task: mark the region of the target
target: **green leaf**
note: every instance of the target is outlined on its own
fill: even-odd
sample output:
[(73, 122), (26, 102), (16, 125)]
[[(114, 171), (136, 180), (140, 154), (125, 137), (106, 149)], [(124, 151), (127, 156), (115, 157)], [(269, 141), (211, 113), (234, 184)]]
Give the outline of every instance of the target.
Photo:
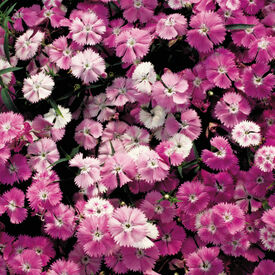
[(6, 74), (7, 73), (15, 71), (22, 69), (22, 67), (11, 67), (4, 69), (0, 70), (0, 75)]
[(5, 11), (6, 16), (8, 16), (13, 10), (17, 3), (16, 3), (10, 7), (6, 13)]
[(78, 147), (73, 148), (70, 154), (71, 159), (72, 158), (79, 152), (80, 146), (76, 146)]
[(248, 24), (228, 24), (230, 25), (225, 25), (226, 29), (229, 30), (245, 30), (253, 27), (256, 25)]
[(1, 91), (1, 94), (2, 100), (6, 107), (10, 110), (16, 112), (18, 112), (18, 110), (10, 96), (8, 88), (4, 87), (3, 87)]
[(266, 200), (262, 202), (263, 209), (266, 210), (272, 209), (271, 208)]
[(50, 99), (48, 100), (50, 104), (57, 114), (61, 116), (62, 118), (63, 116), (61, 112), (58, 107), (58, 106), (54, 100)]
[(115, 153), (115, 151), (112, 143), (111, 140), (109, 140), (111, 148), (111, 155), (113, 156)]
[(0, 9), (6, 4), (9, 0), (4, 0), (0, 5)]
[(177, 169), (178, 167), (178, 171), (181, 178), (183, 178), (182, 170), (182, 166), (178, 166)]
[(9, 17), (6, 17), (4, 20), (4, 28), (5, 32), (4, 39), (4, 52), (7, 59), (10, 64), (10, 59), (9, 46), (9, 42), (8, 40), (9, 36), (8, 31), (9, 33), (8, 26), (8, 21)]
[(58, 160), (47, 167), (47, 169), (56, 165), (63, 162), (68, 161), (68, 159), (66, 158), (62, 158)]

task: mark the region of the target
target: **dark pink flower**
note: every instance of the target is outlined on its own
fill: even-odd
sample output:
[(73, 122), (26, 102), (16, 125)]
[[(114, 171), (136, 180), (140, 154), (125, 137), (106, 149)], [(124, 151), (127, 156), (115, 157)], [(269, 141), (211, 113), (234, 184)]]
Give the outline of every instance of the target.
[(105, 257), (105, 262), (107, 266), (108, 267), (112, 269), (115, 272), (123, 274), (127, 273), (128, 269), (126, 265), (125, 266), (124, 261), (120, 246), (118, 246), (118, 245), (114, 247), (115, 250), (112, 255), (108, 256)]
[(269, 226), (275, 229), (275, 207), (273, 207), (273, 208), (265, 212), (264, 213), (262, 217), (262, 221)]
[(254, 270), (254, 271), (252, 275), (262, 275), (273, 274), (275, 271), (275, 262), (267, 259), (268, 260), (262, 260)]
[(241, 7), (247, 14), (251, 15), (255, 15), (259, 10), (263, 8), (265, 4), (264, 1), (260, 0), (242, 0), (241, 3)]

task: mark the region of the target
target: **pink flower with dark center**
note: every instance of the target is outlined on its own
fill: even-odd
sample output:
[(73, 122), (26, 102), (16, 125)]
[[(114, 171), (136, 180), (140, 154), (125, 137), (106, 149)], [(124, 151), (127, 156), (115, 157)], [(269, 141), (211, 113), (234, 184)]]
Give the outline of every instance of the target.
[(266, 226), (261, 228), (260, 231), (260, 239), (265, 248), (269, 250), (275, 251), (275, 241), (274, 234), (275, 236), (275, 231), (274, 227), (268, 226), (268, 225)]
[(267, 211), (265, 211), (261, 219), (262, 219), (263, 222), (274, 229), (275, 229), (275, 207), (273, 207), (273, 208)]
[(125, 63), (133, 63), (135, 60), (140, 59), (146, 55), (149, 50), (149, 48), (151, 41), (151, 37), (149, 33), (147, 31), (135, 28), (131, 28), (133, 29), (122, 31), (116, 39), (116, 54), (118, 57), (122, 57), (122, 61)]
[(272, 171), (275, 167), (275, 146), (263, 146), (259, 149), (258, 149), (254, 157), (254, 160), (255, 164), (261, 171), (266, 172), (272, 172)]
[(251, 110), (251, 108), (247, 100), (242, 96), (241, 95), (234, 92), (228, 92), (223, 95), (223, 96), (221, 100), (216, 104), (215, 109), (215, 114), (216, 116), (225, 126), (230, 128), (241, 122), (242, 120), (246, 119), (249, 114)]
[(85, 150), (90, 150), (96, 147), (99, 138), (102, 134), (102, 130), (103, 130), (102, 124), (96, 121), (89, 119), (84, 119), (76, 128), (74, 137), (76, 141), (79, 145), (84, 147)]
[(119, 120), (114, 120), (116, 121), (110, 121), (106, 126), (103, 132), (101, 140), (103, 141), (101, 142), (107, 142), (109, 143), (111, 141), (118, 140), (122, 141), (123, 134), (124, 134), (129, 127), (129, 125), (128, 124), (124, 122)]
[(204, 11), (191, 16), (190, 26), (192, 29), (187, 31), (187, 40), (189, 44), (195, 48), (200, 52), (206, 53), (213, 49), (213, 46), (221, 43), (224, 39), (226, 34), (225, 29), (222, 18), (218, 14), (211, 11)]
[(78, 167), (80, 170), (80, 174), (75, 177), (75, 183), (78, 187), (83, 188), (87, 188), (93, 185), (101, 180), (100, 173), (100, 164), (99, 160), (94, 158), (90, 157), (83, 158), (83, 154), (82, 153), (78, 153), (78, 154), (74, 156), (74, 158), (70, 160), (69, 165), (73, 167)]
[(75, 221), (74, 210), (72, 209), (68, 206), (61, 203), (57, 206), (53, 208), (45, 214), (45, 232), (51, 236), (53, 238), (58, 238), (64, 240), (65, 240), (72, 236), (74, 232), (75, 226)]
[(99, 197), (93, 197), (89, 199), (85, 205), (83, 213), (84, 213), (85, 217), (89, 217), (88, 218), (92, 216), (95, 217), (95, 216), (99, 217), (104, 216), (111, 216), (113, 212), (114, 208), (111, 203), (107, 200), (103, 199)]
[(160, 38), (168, 40), (175, 38), (178, 36), (182, 36), (182, 35), (186, 34), (187, 28), (187, 22), (186, 18), (182, 15), (177, 13), (174, 13), (164, 17), (158, 21), (156, 28), (156, 33)]
[(29, 162), (33, 169), (35, 169), (38, 171), (44, 170), (48, 168), (50, 168), (48, 167), (59, 159), (59, 153), (56, 146), (56, 143), (52, 140), (48, 138), (43, 138), (29, 145), (28, 150), (28, 154), (30, 155), (30, 159)]
[(131, 23), (134, 22), (138, 20), (142, 23), (145, 23), (151, 19), (154, 13), (154, 9), (155, 9), (157, 5), (157, 1), (155, 0), (122, 0), (120, 3), (121, 8), (124, 9), (123, 15), (126, 20)]
[(134, 271), (137, 271), (144, 272), (153, 268), (159, 256), (159, 252), (157, 247), (153, 245), (153, 247), (146, 249), (138, 249), (129, 247), (122, 248), (123, 261), (126, 267), (127, 266), (130, 270)]
[(187, 265), (189, 268), (189, 272), (187, 272), (191, 275), (216, 274), (222, 273), (223, 269), (224, 269), (223, 264), (223, 262), (218, 258), (219, 252), (219, 248), (217, 247), (213, 247), (209, 248), (205, 247), (201, 247), (198, 251), (194, 252), (188, 256), (187, 261)]
[(118, 245), (114, 247), (114, 251), (115, 250), (112, 255), (108, 256), (105, 257), (105, 262), (107, 266), (108, 267), (112, 269), (115, 272), (124, 274), (127, 273), (128, 269), (124, 263), (123, 254), (122, 254), (120, 246), (119, 247)]
[(232, 87), (231, 86), (231, 81), (234, 81), (238, 79), (239, 75), (239, 71), (236, 66), (234, 59), (235, 59), (235, 55), (229, 51), (223, 48), (221, 48), (207, 58), (205, 62), (206, 74), (209, 81), (219, 87), (224, 89)]
[(12, 188), (12, 189), (4, 193), (0, 198), (0, 214), (4, 214), (2, 213), (6, 212), (10, 218), (10, 222), (14, 224), (18, 224), (25, 220), (27, 216), (27, 211), (24, 207), (25, 196), (24, 192), (17, 188)]
[(71, 64), (71, 60), (73, 52), (72, 48), (69, 46), (68, 45), (67, 38), (64, 36), (62, 36), (57, 39), (55, 39), (49, 49), (49, 57), (50, 61), (54, 63), (60, 68), (65, 70), (70, 68)]
[(44, 37), (44, 33), (37, 31), (35, 34), (33, 29), (28, 29), (25, 33), (18, 38), (15, 44), (16, 56), (21, 60), (26, 60), (30, 59), (35, 56), (36, 53)]
[(275, 85), (275, 77), (272, 73), (268, 73), (270, 69), (268, 65), (260, 63), (256, 63), (251, 66), (246, 68), (244, 71), (243, 77), (244, 81), (244, 90), (247, 95), (254, 98), (261, 99), (265, 98), (270, 96), (273, 88)]
[(152, 91), (152, 95), (153, 99), (157, 102), (157, 104), (164, 108), (168, 111), (174, 110), (178, 104), (186, 104), (189, 102), (190, 94), (188, 87), (188, 82), (180, 77), (179, 74), (173, 73), (169, 71), (162, 75), (161, 80), (153, 84)]
[(82, 12), (81, 16), (79, 17), (74, 18), (70, 26), (70, 29), (73, 41), (81, 45), (94, 45), (98, 43), (102, 40), (102, 36), (106, 31), (106, 27), (104, 24), (103, 20), (99, 18), (98, 17), (94, 12)]
[(0, 181), (4, 184), (12, 184), (15, 182), (28, 180), (31, 176), (32, 173), (28, 165), (26, 157), (20, 154), (15, 154), (4, 164), (0, 166)]
[(265, 6), (264, 1), (258, 0), (245, 0), (241, 1), (241, 7), (246, 13), (250, 15), (254, 15), (258, 13), (258, 11), (262, 9)]
[(262, 275), (271, 274), (275, 273), (275, 262), (267, 259), (268, 260), (261, 260), (257, 267), (255, 268), (253, 274), (251, 275)]
[(10, 147), (9, 149), (8, 146), (5, 145), (7, 144), (1, 144), (0, 142), (0, 165), (4, 165), (10, 157), (11, 153)]
[(156, 241), (155, 244), (159, 250), (160, 255), (164, 256), (167, 255), (175, 255), (180, 249), (182, 245), (182, 243), (185, 239), (186, 238), (186, 234), (183, 228), (175, 224), (177, 223), (173, 221), (172, 222), (163, 224), (161, 223), (159, 224), (158, 229), (160, 233), (159, 237)]
[(72, 74), (77, 78), (81, 78), (81, 79), (84, 83), (85, 84), (92, 83), (98, 80), (105, 72), (105, 63), (103, 59), (100, 55), (89, 48), (88, 47), (85, 51), (77, 53), (72, 59), (71, 62), (71, 66)]
[(46, 275), (58, 275), (62, 274), (73, 275), (79, 275), (80, 273), (80, 268), (78, 264), (70, 260), (65, 260), (59, 259), (53, 263), (47, 273), (49, 273)]

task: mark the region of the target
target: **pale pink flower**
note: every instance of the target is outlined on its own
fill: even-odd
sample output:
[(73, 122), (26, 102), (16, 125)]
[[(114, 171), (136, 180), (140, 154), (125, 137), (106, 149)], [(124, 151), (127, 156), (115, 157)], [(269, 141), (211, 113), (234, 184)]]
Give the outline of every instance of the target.
[(122, 137), (123, 135), (129, 127), (129, 125), (128, 124), (124, 122), (119, 120), (114, 120), (116, 121), (110, 121), (106, 126), (103, 132), (101, 139), (104, 142), (108, 142), (113, 141), (118, 139), (118, 140), (122, 141)]
[(48, 113), (44, 114), (44, 118), (53, 125), (53, 128), (58, 129), (64, 128), (71, 120), (72, 119), (72, 115), (69, 108), (65, 108), (60, 105), (57, 105), (57, 109), (51, 108), (50, 108)]
[(72, 58), (71, 63), (71, 67), (72, 73), (75, 77), (80, 78), (85, 84), (92, 83), (98, 80), (105, 72), (105, 63), (102, 57), (97, 53), (92, 50), (92, 49), (89, 48), (84, 51), (78, 53)]
[(71, 275), (79, 275), (80, 269), (79, 265), (76, 263), (70, 260), (65, 260), (59, 259), (53, 263), (47, 273), (47, 275), (58, 275), (62, 274)]
[(255, 164), (258, 168), (264, 172), (271, 172), (275, 167), (275, 146), (263, 146), (259, 149), (258, 149), (256, 153), (254, 158)]
[[(13, 78), (14, 80), (14, 76), (12, 72), (8, 72), (8, 73), (1, 74), (0, 79), (1, 80), (2, 80), (4, 84), (9, 85), (11, 82)], [(7, 69), (12, 67), (10, 63), (9, 62), (2, 59), (0, 59), (0, 70), (2, 70)]]
[(50, 96), (52, 92), (54, 86), (54, 82), (52, 78), (44, 73), (45, 72), (40, 72), (39, 74), (33, 75), (28, 78), (24, 79), (24, 83), (22, 91), (23, 91), (24, 97), (28, 100), (33, 103), (35, 103)]
[(267, 225), (267, 226), (261, 228), (260, 231), (260, 239), (265, 248), (269, 250), (275, 251), (275, 239), (274, 237), (275, 231), (274, 227), (272, 227)]
[(90, 198), (85, 205), (83, 213), (84, 213), (85, 217), (97, 216), (99, 217), (104, 215), (109, 216), (111, 216), (113, 212), (114, 208), (112, 204), (107, 200), (99, 197), (92, 197), (94, 198)]
[(99, 18), (98, 17), (94, 12), (83, 12), (82, 11), (81, 16), (74, 18), (70, 26), (71, 36), (72, 34), (72, 39), (77, 43), (81, 45), (94, 45), (98, 43), (102, 40), (102, 36), (105, 32), (106, 31), (106, 27), (104, 24), (103, 20)]
[(159, 106), (161, 105), (156, 105), (155, 107), (149, 108), (149, 107), (146, 103), (146, 105), (141, 107), (139, 113), (138, 119), (149, 129), (155, 129), (163, 125), (165, 121), (166, 114), (167, 114), (163, 107)]
[(33, 29), (28, 29), (26, 32), (17, 39), (15, 44), (16, 56), (21, 60), (26, 60), (30, 59), (35, 56), (36, 53), (44, 37), (44, 33), (37, 31), (35, 34)]

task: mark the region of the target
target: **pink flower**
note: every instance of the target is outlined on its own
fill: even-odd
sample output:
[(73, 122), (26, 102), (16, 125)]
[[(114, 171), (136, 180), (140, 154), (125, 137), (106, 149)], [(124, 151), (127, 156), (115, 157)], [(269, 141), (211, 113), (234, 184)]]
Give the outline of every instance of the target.
[(187, 22), (186, 18), (182, 15), (177, 13), (173, 13), (159, 20), (156, 27), (156, 33), (160, 38), (169, 40), (178, 37), (176, 36), (181, 36), (185, 34), (187, 29)]
[(30, 102), (35, 103), (50, 96), (52, 92), (52, 90), (54, 86), (54, 82), (52, 78), (44, 73), (45, 72), (40, 72), (39, 74), (33, 75), (28, 78), (24, 79), (24, 85), (22, 90), (25, 98), (30, 101)]
[(104, 24), (103, 20), (99, 18), (98, 17), (94, 12), (83, 12), (82, 11), (81, 16), (74, 18), (70, 26), (71, 36), (72, 34), (72, 39), (77, 43), (81, 45), (94, 45), (98, 43), (102, 40), (102, 36), (105, 32), (106, 31), (106, 27)]
[(73, 51), (72, 50), (70, 46), (68, 46), (67, 38), (64, 36), (62, 36), (57, 39), (55, 39), (49, 49), (49, 57), (50, 61), (56, 64), (60, 68), (65, 70), (70, 68), (71, 64), (71, 60)]
[(0, 113), (0, 137), (1, 143), (11, 142), (11, 141), (17, 137), (23, 132), (24, 126), (24, 119), (22, 115), (11, 112), (2, 112), (4, 113)]
[(243, 77), (244, 81), (244, 90), (247, 95), (252, 97), (255, 98), (262, 99), (271, 95), (272, 90), (275, 85), (275, 77), (272, 73), (268, 73), (270, 69), (268, 65), (260, 63), (256, 63), (251, 66), (246, 68), (244, 71)]
[(4, 193), (0, 198), (0, 214), (4, 214), (2, 213), (6, 212), (10, 218), (10, 222), (14, 224), (18, 224), (25, 220), (27, 216), (27, 211), (24, 207), (25, 196), (24, 192), (17, 188), (12, 188), (12, 189)]
[[(1, 74), (0, 79), (1, 80), (2, 80), (4, 84), (9, 85), (14, 83), (14, 78), (15, 80), (14, 74), (12, 72), (9, 72)], [(6, 69), (11, 68), (11, 64), (9, 62), (2, 59), (0, 61), (0, 70), (2, 70)]]
[(74, 232), (75, 226), (75, 220), (74, 211), (68, 206), (61, 203), (57, 206), (53, 208), (45, 214), (45, 232), (51, 236), (53, 238), (58, 238), (64, 240), (65, 240), (72, 236)]
[(189, 102), (190, 94), (188, 90), (188, 82), (184, 79), (183, 79), (177, 74), (168, 71), (162, 75), (161, 80), (153, 84), (152, 91), (152, 95), (153, 99), (157, 102), (157, 104), (164, 108), (168, 111), (174, 110), (178, 104), (186, 104)]
[(180, 186), (177, 195), (177, 199), (181, 201), (177, 203), (179, 208), (185, 212), (194, 215), (203, 210), (206, 208), (209, 202), (210, 198), (204, 185), (198, 181), (193, 181), (195, 182), (186, 182)]
[(271, 172), (275, 167), (275, 146), (263, 146), (259, 149), (258, 149), (256, 153), (254, 158), (255, 164), (261, 171), (266, 172)]
[(213, 45), (219, 44), (224, 41), (225, 35), (225, 28), (223, 24), (223, 21), (219, 15), (211, 11), (207, 12), (201, 12), (191, 17), (190, 26), (192, 29), (187, 32), (187, 40), (189, 44), (195, 48), (200, 52), (206, 53), (213, 49)]
[(237, 80), (239, 76), (239, 72), (236, 66), (234, 61), (235, 57), (235, 55), (226, 49), (221, 48), (207, 58), (206, 61), (205, 65), (206, 69), (206, 74), (209, 81), (219, 87), (224, 89), (232, 87), (231, 86), (231, 82)]
[(44, 33), (37, 31), (35, 34), (33, 29), (28, 29), (25, 33), (18, 38), (15, 44), (16, 56), (21, 60), (26, 60), (30, 59), (35, 56), (36, 53), (44, 37)]
[(122, 141), (123, 134), (124, 134), (129, 127), (129, 125), (128, 124), (124, 122), (119, 120), (114, 120), (116, 121), (110, 121), (106, 126), (102, 135), (102, 139), (101, 137), (102, 142), (113, 142), (114, 140), (118, 140)]
[(156, 241), (155, 244), (159, 250), (160, 255), (164, 256), (167, 255), (175, 255), (180, 249), (182, 245), (182, 243), (185, 239), (186, 238), (186, 234), (183, 228), (175, 224), (177, 223), (173, 221), (172, 222), (163, 224), (161, 222), (158, 227), (160, 233), (159, 237)]
[(79, 175), (75, 177), (75, 183), (78, 187), (83, 188), (88, 188), (88, 187), (93, 185), (101, 180), (100, 173), (100, 164), (99, 160), (94, 158), (90, 157), (83, 158), (83, 154), (82, 153), (78, 153), (74, 158), (70, 160), (69, 165), (73, 167), (77, 167), (81, 170)]
[(66, 260), (59, 259), (52, 264), (49, 270), (47, 275), (57, 275), (61, 274), (74, 275), (79, 275), (80, 269), (79, 265), (74, 262), (70, 260), (64, 261)]
[(275, 262), (271, 260), (262, 260), (254, 270), (253, 274), (251, 275), (262, 275), (273, 274), (275, 271)]
[(223, 96), (221, 100), (216, 104), (215, 109), (215, 114), (216, 116), (225, 126), (230, 128), (239, 123), (243, 120), (246, 119), (249, 114), (251, 110), (251, 108), (247, 100), (239, 94), (232, 92), (228, 92), (223, 95)]
[(84, 209), (83, 213), (84, 212), (85, 217), (89, 217), (88, 218), (92, 216), (95, 217), (95, 216), (99, 217), (104, 216), (111, 216), (113, 212), (114, 208), (110, 202), (109, 201), (99, 197), (94, 197), (90, 199), (89, 199), (85, 205)]
[(274, 227), (268, 226), (268, 225), (266, 226), (261, 228), (260, 231), (260, 239), (266, 249), (270, 250), (275, 251), (275, 241), (274, 237), (275, 231)]
[(114, 244), (114, 242), (108, 230), (107, 225), (109, 219), (107, 215), (99, 216), (95, 216), (93, 215), (88, 218), (84, 219), (81, 223), (78, 229), (77, 235), (79, 243), (83, 246), (85, 253), (92, 257), (97, 257), (105, 255), (111, 254)]
[(144, 272), (153, 268), (154, 268), (155, 262), (158, 260), (159, 254), (158, 248), (155, 246), (152, 247), (147, 249), (138, 249), (129, 247), (122, 248), (123, 260), (124, 263), (130, 270)]
[(14, 154), (6, 163), (2, 165), (0, 165), (0, 181), (4, 184), (12, 184), (15, 182), (28, 180), (31, 176), (31, 171), (28, 165), (26, 157), (20, 154)]
[(77, 143), (81, 146), (83, 146), (85, 150), (89, 150), (95, 148), (98, 142), (98, 138), (102, 135), (102, 124), (96, 121), (89, 119), (84, 119), (76, 128), (74, 137)]
[(275, 207), (273, 207), (273, 208), (267, 211), (265, 211), (262, 217), (262, 221), (269, 226), (275, 229)]
[(85, 84), (92, 83), (98, 80), (98, 78), (102, 76), (105, 72), (105, 63), (102, 57), (97, 53), (92, 50), (92, 49), (89, 48), (84, 51), (78, 53), (72, 58), (71, 63), (71, 67), (72, 73), (75, 77), (80, 78)]
[(124, 9), (123, 15), (127, 20), (127, 21), (132, 23), (133, 22), (137, 20), (138, 20), (142, 23), (145, 23), (151, 19), (153, 15), (155, 9), (157, 5), (157, 1), (155, 0), (122, 0), (120, 3), (122, 9)]
[(121, 249), (118, 245), (114, 247), (114, 251), (115, 250), (112, 255), (108, 256), (105, 257), (105, 262), (107, 266), (107, 267), (111, 268), (114, 272), (118, 273), (122, 273), (123, 274), (127, 273), (128, 269), (124, 263), (123, 258), (122, 251), (121, 253)]
[(47, 169), (48, 167), (59, 159), (59, 153), (56, 146), (56, 143), (52, 140), (48, 138), (43, 138), (29, 145), (28, 150), (28, 154), (30, 155), (30, 159), (29, 162), (33, 169), (39, 171)]
[(264, 1), (258, 0), (248, 1), (250, 0), (245, 0), (241, 1), (241, 7), (247, 14), (251, 15), (255, 15), (258, 11), (264, 7)]
[(116, 39), (116, 54), (118, 57), (122, 57), (122, 61), (126, 63), (133, 63), (136, 59), (140, 59), (146, 55), (149, 50), (149, 48), (151, 41), (151, 37), (149, 33), (147, 31), (135, 28), (131, 28), (133, 29), (122, 31)]

